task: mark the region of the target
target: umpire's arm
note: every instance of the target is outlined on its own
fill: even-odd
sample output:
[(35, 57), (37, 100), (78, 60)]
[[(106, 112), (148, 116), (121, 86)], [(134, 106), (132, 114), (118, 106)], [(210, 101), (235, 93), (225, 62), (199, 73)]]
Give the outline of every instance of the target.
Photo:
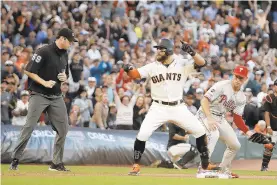
[(54, 81), (46, 81), (40, 77), (39, 78), (38, 73), (42, 66), (45, 61), (45, 58), (43, 52), (40, 50), (38, 50), (32, 57), (31, 59), (24, 70), (24, 73), (30, 78), (36, 82), (44, 86), (44, 87), (51, 88), (55, 85), (56, 82)]

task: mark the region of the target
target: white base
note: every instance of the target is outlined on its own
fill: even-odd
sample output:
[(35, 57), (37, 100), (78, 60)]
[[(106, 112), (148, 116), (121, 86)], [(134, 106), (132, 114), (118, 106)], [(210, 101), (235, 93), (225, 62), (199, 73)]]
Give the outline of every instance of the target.
[(196, 178), (211, 178), (226, 179), (230, 179), (233, 177), (230, 177), (230, 175), (222, 173), (221, 173), (214, 171), (204, 171), (196, 174)]

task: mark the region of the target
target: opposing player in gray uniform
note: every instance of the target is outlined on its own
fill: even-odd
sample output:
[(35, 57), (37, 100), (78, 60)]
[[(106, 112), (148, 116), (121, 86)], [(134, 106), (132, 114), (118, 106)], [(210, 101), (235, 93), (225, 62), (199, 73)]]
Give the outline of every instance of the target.
[(242, 85), (247, 78), (248, 71), (245, 66), (237, 66), (234, 70), (233, 80), (226, 80), (218, 82), (211, 87), (204, 96), (201, 102), (201, 106), (197, 113), (197, 117), (205, 127), (208, 140), (208, 146), (210, 157), (213, 152), (217, 142), (219, 138), (227, 145), (221, 164), (219, 165), (222, 169), (222, 173), (227, 174), (232, 178), (238, 178), (238, 174), (231, 173), (230, 169), (232, 160), (234, 159), (237, 153), (241, 146), (236, 134), (230, 124), (226, 121), (225, 116), (225, 112), (233, 112), (234, 122), (240, 130), (241, 130), (249, 137), (253, 134), (246, 126), (242, 118), (244, 107), (246, 103), (246, 98), (243, 92), (240, 90)]

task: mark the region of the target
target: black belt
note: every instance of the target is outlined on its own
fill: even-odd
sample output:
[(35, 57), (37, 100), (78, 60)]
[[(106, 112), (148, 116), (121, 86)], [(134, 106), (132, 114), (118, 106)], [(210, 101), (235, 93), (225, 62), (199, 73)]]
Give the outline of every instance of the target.
[(167, 102), (155, 100), (153, 100), (154, 102), (165, 105), (173, 106), (183, 103), (183, 100), (180, 100), (171, 102)]

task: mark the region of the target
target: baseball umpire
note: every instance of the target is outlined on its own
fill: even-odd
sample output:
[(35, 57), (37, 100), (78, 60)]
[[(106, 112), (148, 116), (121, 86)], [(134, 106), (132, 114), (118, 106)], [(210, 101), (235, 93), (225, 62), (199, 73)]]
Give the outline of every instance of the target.
[(29, 107), (26, 122), (22, 129), (16, 146), (12, 154), (12, 161), (10, 166), (10, 170), (17, 170), (18, 168), (19, 160), (37, 123), (42, 112), (45, 110), (48, 114), (52, 124), (52, 128), (56, 131), (53, 159), (49, 170), (54, 171), (70, 171), (65, 168), (62, 162), (64, 149), (64, 145), (68, 129), (68, 121), (66, 108), (60, 88), (62, 82), (67, 81), (68, 71), (68, 57), (67, 50), (73, 42), (77, 42), (74, 35), (73, 31), (67, 28), (62, 28), (58, 33), (56, 41), (53, 43), (42, 47), (35, 52), (27, 66), (24, 72), (28, 77), (28, 88), (31, 92), (31, 96), (29, 102)]
[(267, 133), (271, 135), (271, 144), (265, 144), (265, 149), (264, 151), (262, 164), (261, 171), (267, 171), (268, 169), (268, 165), (270, 161), (272, 154), (273, 150), (273, 146), (276, 144), (277, 140), (277, 80), (275, 80), (273, 88), (274, 88), (274, 93), (266, 96), (266, 101), (264, 105), (265, 112), (264, 116), (267, 127)]

